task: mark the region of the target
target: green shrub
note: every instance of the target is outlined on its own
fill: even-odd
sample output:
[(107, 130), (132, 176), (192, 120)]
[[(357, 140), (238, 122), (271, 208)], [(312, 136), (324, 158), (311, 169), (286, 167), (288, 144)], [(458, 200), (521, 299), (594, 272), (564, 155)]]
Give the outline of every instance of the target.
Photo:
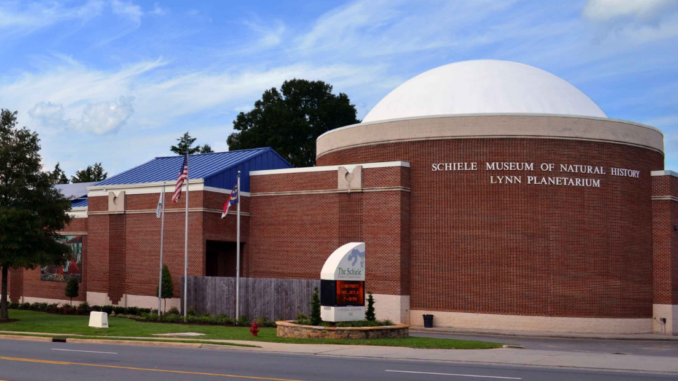
[(246, 326), (250, 325), (250, 320), (248, 315), (242, 315), (237, 319), (236, 324), (236, 325), (241, 326)]
[(166, 312), (166, 314), (180, 315), (180, 311), (175, 307), (172, 307), (171, 309)]
[(196, 311), (192, 306), (191, 308), (189, 308), (187, 312), (187, 316), (196, 316), (198, 315)]
[(102, 307), (97, 305), (93, 305), (95, 306), (92, 306), (90, 310), (93, 311), (102, 311)]
[(17, 302), (13, 302), (9, 303), (9, 304), (8, 308), (13, 309), (19, 309), (20, 304)]
[(125, 313), (129, 315), (139, 315), (139, 309), (136, 307), (128, 307)]
[(113, 308), (113, 313), (114, 311), (115, 315), (120, 315), (125, 314), (127, 309), (125, 307), (115, 306)]
[(259, 327), (275, 327), (276, 325), (274, 321), (268, 320), (265, 316), (261, 316), (257, 318), (256, 317), (255, 321)]
[(70, 298), (71, 302), (71, 306), (72, 304), (72, 299), (78, 297), (79, 295), (79, 283), (77, 279), (73, 277), (70, 277), (67, 282), (65, 290), (65, 296)]
[(311, 302), (311, 310), (312, 310), (310, 319), (312, 325), (319, 325), (322, 323), (321, 314), (321, 305), (319, 297), (319, 292), (316, 286), (312, 295)]
[(31, 304), (29, 303), (24, 303), (20, 304), (18, 308), (22, 310), (30, 310), (31, 306)]
[(48, 305), (47, 303), (34, 303), (31, 305), (31, 309), (37, 311), (44, 311), (47, 309)]
[(365, 314), (365, 319), (368, 321), (376, 321), (375, 311), (374, 304), (375, 304), (372, 292), (368, 291), (368, 305)]
[(83, 314), (87, 314), (92, 311), (88, 303), (86, 302), (84, 302), (80, 304), (77, 309), (78, 313)]
[[(162, 289), (161, 298), (164, 299), (164, 306), (163, 310), (166, 310), (166, 300), (173, 297), (174, 287), (171, 274), (166, 264), (163, 264), (162, 273)], [(158, 295), (159, 293), (158, 287), (156, 287), (155, 295)]]
[(101, 311), (107, 313), (108, 315), (112, 314), (113, 310), (113, 306), (112, 306), (106, 305), (108, 306), (103, 306), (101, 309)]

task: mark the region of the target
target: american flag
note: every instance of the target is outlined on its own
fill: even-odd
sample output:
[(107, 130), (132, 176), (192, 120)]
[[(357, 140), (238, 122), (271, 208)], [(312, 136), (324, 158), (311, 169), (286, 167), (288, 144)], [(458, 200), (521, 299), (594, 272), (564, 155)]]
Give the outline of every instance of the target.
[(172, 199), (173, 202), (177, 203), (180, 199), (182, 187), (185, 181), (188, 182), (188, 153), (184, 158), (181, 170), (177, 180), (174, 193)]

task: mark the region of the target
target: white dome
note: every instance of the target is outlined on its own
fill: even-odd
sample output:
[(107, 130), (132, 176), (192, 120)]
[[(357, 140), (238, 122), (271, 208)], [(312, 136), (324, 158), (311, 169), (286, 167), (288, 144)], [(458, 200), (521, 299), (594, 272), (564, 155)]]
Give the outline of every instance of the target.
[(606, 114), (589, 98), (575, 87), (557, 76), (531, 66), (513, 62), (493, 60), (475, 60), (450, 64), (427, 71), (405, 82), (390, 93), (377, 104), (364, 119), (363, 122), (370, 122), (415, 117), (468, 114), (514, 114), (518, 113), (574, 115), (607, 118)]

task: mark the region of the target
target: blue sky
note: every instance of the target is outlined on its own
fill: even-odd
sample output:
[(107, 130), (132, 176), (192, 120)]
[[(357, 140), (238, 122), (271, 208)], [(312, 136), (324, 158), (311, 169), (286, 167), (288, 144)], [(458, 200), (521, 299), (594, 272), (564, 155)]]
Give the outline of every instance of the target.
[(661, 128), (665, 135), (667, 168), (678, 169), (678, 0), (482, 0), (250, 1), (134, 1), (112, 0), (66, 1), (0, 1), (0, 108), (19, 111), (21, 124), (41, 133), (45, 168), (60, 162), (68, 174), (100, 161), (112, 175), (157, 156), (170, 155), (169, 147), (185, 130), (219, 151), (227, 150), (226, 140), (237, 112), (249, 110), (264, 90), (292, 78), (328, 81), (336, 91), (346, 92), (358, 108), (360, 119), (385, 95), (409, 78), (440, 65), (470, 59), (499, 59), (516, 61), (544, 69), (572, 83), (594, 100), (610, 117), (646, 123)]

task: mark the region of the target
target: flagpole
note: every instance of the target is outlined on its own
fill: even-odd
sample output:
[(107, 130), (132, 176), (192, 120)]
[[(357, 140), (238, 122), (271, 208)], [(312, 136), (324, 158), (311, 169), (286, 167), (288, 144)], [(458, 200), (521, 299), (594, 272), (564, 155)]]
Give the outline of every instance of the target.
[(165, 182), (163, 182), (163, 185), (161, 197), (162, 202), (161, 221), (161, 231), (160, 254), (160, 264), (158, 294), (158, 318), (160, 318), (161, 312), (162, 286), (163, 259), (164, 232), (165, 202)]
[(189, 156), (187, 152), (186, 157), (186, 170), (187, 174), (186, 179), (186, 195), (185, 218), (185, 255), (184, 278), (184, 288), (183, 293), (184, 297), (183, 303), (184, 321), (186, 321), (187, 313), (187, 295), (188, 257), (188, 222), (189, 214), (188, 216), (189, 202), (189, 186), (188, 165)]
[(238, 320), (239, 316), (239, 294), (240, 272), (240, 212), (241, 208), (240, 204), (241, 202), (241, 198), (240, 175), (241, 171), (238, 171), (237, 186), (237, 195), (238, 199), (237, 206), (237, 244), (236, 248), (237, 252), (236, 277), (236, 308), (235, 319)]

